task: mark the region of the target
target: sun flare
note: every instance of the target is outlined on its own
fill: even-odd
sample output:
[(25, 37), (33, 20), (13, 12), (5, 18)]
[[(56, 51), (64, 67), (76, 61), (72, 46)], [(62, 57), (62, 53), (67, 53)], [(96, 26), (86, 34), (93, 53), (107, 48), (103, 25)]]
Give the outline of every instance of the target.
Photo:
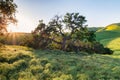
[(19, 30), (18, 31), (18, 26), (14, 25), (15, 24), (10, 24), (7, 29), (8, 29), (8, 32), (18, 32)]
[(17, 24), (12, 24), (8, 25), (7, 30), (8, 28), (8, 32), (30, 32), (34, 29), (35, 25), (34, 21), (30, 19), (28, 18), (30, 17), (26, 17), (27, 13), (23, 15), (24, 14), (17, 13), (16, 16), (17, 22), (18, 20)]

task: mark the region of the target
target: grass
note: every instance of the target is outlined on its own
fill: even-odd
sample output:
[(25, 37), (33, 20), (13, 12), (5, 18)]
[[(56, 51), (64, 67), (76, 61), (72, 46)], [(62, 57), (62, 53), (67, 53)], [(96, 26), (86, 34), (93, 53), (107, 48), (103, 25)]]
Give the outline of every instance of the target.
[(105, 44), (103, 45), (115, 51), (118, 50), (116, 51), (120, 50), (120, 37), (116, 38), (114, 38), (101, 40), (101, 43)]
[(120, 31), (120, 23), (115, 23), (111, 24), (107, 26), (97, 30), (97, 32), (106, 31)]
[(109, 30), (107, 31), (111, 30), (115, 30), (119, 31), (120, 29), (120, 23), (116, 23), (106, 26), (105, 30)]
[(120, 59), (120, 51), (115, 54), (111, 55), (101, 55), (97, 54), (89, 55), (87, 53), (83, 52), (76, 54), (73, 52), (70, 53), (57, 50), (45, 50), (47, 51), (41, 50), (34, 50), (30, 48), (21, 46), (6, 46), (2, 48), (1, 47), (0, 58), (0, 79), (3, 80), (111, 80), (116, 80), (120, 79), (120, 75), (119, 77), (120, 71), (120, 63), (119, 65)]
[(96, 32), (96, 39), (99, 41), (106, 39), (108, 39), (120, 37), (120, 31), (113, 31), (115, 30), (108, 31), (104, 30), (106, 31), (102, 31)]
[[(104, 46), (109, 48), (113, 50), (114, 52), (115, 53), (111, 56), (109, 56), (115, 59), (120, 59), (120, 24), (115, 24), (117, 25), (113, 24), (108, 26), (107, 27), (100, 31), (96, 32), (97, 39), (96, 37), (96, 39), (101, 42)], [(120, 68), (119, 66), (115, 66), (117, 67), (113, 68), (113, 70), (118, 70), (116, 69)], [(114, 60), (113, 62), (115, 62)]]
[[(109, 42), (111, 39), (114, 39), (120, 37), (120, 23), (114, 23), (114, 24), (111, 24), (101, 29), (100, 29), (96, 32), (96, 38), (98, 41), (104, 40), (104, 39), (107, 39)], [(110, 40), (109, 39), (110, 39)]]

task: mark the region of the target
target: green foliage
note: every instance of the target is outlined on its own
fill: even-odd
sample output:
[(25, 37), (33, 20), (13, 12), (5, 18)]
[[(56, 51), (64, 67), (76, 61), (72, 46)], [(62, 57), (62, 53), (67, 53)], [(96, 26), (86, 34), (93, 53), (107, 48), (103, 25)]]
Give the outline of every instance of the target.
[[(96, 36), (94, 31), (89, 31), (85, 24), (86, 22), (85, 17), (80, 15), (78, 14), (80, 13), (66, 13), (64, 17), (60, 17), (57, 15), (46, 25), (47, 24), (43, 23), (43, 20), (40, 20), (38, 25), (32, 33), (32, 38), (30, 37), (31, 38), (26, 38), (24, 39), (22, 44), (20, 45), (24, 45), (37, 49), (51, 49), (53, 50), (57, 49), (65, 51), (76, 51), (74, 52), (84, 51), (90, 53), (95, 53), (97, 52), (98, 54), (100, 50), (100, 53), (105, 53), (104, 47), (103, 46), (99, 48), (98, 49), (99, 45), (96, 50), (95, 46), (94, 48), (95, 44), (94, 44), (96, 41)], [(107, 48), (106, 50), (109, 52)], [(111, 51), (110, 55), (112, 53)]]
[(113, 51), (108, 48), (104, 48), (104, 47), (101, 43), (97, 42), (87, 42), (77, 41), (67, 46), (67, 51), (73, 51), (77, 52), (82, 51), (86, 52), (90, 54), (96, 53), (99, 54), (113, 54)]
[(113, 54), (113, 51), (108, 48), (104, 48), (103, 44), (98, 43), (94, 43), (94, 49), (93, 49), (96, 53), (101, 54)]
[(49, 29), (48, 28), (44, 28), (46, 27), (44, 23), (42, 23), (44, 22), (40, 20), (39, 23), (38, 27), (34, 30), (30, 36), (24, 37), (22, 43), (19, 45), (27, 46), (37, 49), (41, 48), (42, 49), (46, 49), (48, 46), (50, 42), (51, 44), (51, 40), (49, 38)]
[(33, 43), (33, 38), (31, 34), (28, 36), (20, 37), (22, 38), (19, 43), (19, 45), (24, 46), (32, 47), (33, 46), (34, 48)]
[(77, 40), (83, 41), (84, 42), (89, 41), (87, 42), (92, 42), (96, 41), (96, 36), (94, 31), (88, 31), (87, 27), (86, 29), (85, 27), (83, 31), (79, 30), (81, 31), (77, 31), (72, 35), (72, 39)]
[(16, 12), (16, 9), (17, 5), (12, 1), (14, 0), (1, 0), (0, 3), (0, 9), (2, 14), (10, 16), (9, 15), (13, 16), (11, 15)]

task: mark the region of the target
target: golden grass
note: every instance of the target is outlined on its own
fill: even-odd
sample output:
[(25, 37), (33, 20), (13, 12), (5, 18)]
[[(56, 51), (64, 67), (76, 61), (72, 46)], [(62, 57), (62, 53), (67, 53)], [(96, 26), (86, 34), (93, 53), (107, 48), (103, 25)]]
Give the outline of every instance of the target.
[(120, 26), (113, 24), (108, 26), (104, 29), (107, 30), (120, 30)]

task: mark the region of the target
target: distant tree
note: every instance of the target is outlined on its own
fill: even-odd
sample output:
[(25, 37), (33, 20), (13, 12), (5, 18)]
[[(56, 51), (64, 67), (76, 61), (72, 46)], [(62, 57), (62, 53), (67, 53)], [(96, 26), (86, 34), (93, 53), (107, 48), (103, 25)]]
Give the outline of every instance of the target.
[(0, 0), (0, 34), (4, 34), (2, 33), (7, 32), (7, 28), (6, 30), (8, 24), (17, 22), (16, 18), (15, 20), (15, 15), (17, 6), (14, 2), (13, 0)]

